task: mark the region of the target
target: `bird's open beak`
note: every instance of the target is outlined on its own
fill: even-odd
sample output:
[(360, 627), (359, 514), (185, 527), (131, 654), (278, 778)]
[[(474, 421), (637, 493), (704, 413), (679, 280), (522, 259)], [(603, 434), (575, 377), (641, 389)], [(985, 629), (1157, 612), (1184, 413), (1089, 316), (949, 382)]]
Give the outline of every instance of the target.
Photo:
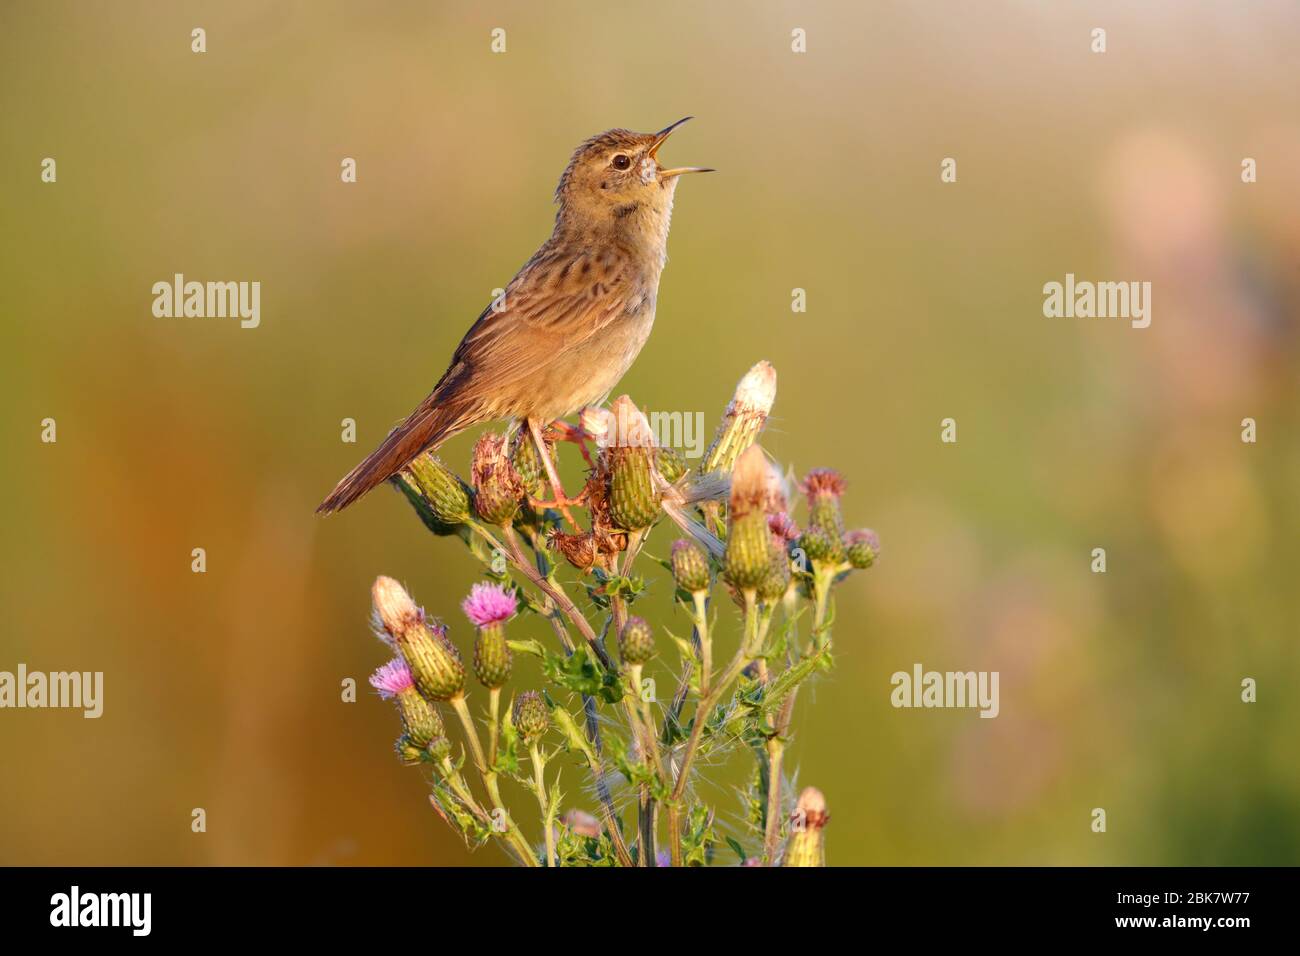
[[(655, 158), (658, 150), (669, 137), (673, 131), (693, 117), (687, 116), (666, 127), (658, 133), (647, 154), (650, 158)], [(670, 178), (689, 173), (698, 173), (716, 171), (712, 168), (696, 167), (680, 167), (671, 169), (663, 170), (658, 174), (661, 180)]]

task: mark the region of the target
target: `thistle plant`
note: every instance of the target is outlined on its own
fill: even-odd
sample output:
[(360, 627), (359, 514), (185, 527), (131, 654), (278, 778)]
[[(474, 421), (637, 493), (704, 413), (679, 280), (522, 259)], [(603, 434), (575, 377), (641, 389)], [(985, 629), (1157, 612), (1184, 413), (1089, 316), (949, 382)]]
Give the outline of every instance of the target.
[[(426, 614), (396, 580), (380, 576), (371, 590), (378, 632), (395, 654), (370, 680), (398, 709), (402, 731), (395, 748), (400, 759), (427, 772), (433, 810), (473, 848), (492, 842), (524, 866), (824, 865), (825, 798), (811, 786), (796, 796), (785, 761), (797, 696), (802, 687), (833, 669), (834, 589), (855, 571), (873, 566), (881, 550), (874, 531), (846, 530), (841, 507), (846, 481), (833, 469), (813, 469), (797, 485), (805, 504), (801, 530), (792, 488), (757, 442), (775, 398), (775, 370), (761, 361), (741, 381), (706, 454), (694, 465), (675, 449), (659, 447), (645, 416), (627, 396), (582, 413), (579, 426), (555, 426), (541, 444), (550, 457), (566, 442), (580, 446), (589, 474), (576, 506), (548, 483), (543, 451), (525, 435), (486, 433), (475, 446), (467, 483), (431, 454), (420, 457), (393, 479), (430, 532), (462, 541), (484, 575), (460, 606), (472, 629), (471, 673), (484, 693), (472, 689), (451, 626)], [(668, 620), (654, 620), (645, 598), (660, 587), (670, 592), (675, 610)], [(734, 771), (749, 779), (733, 803), (717, 805)], [(520, 685), (520, 671), (540, 675), (537, 686)], [(674, 687), (671, 697), (659, 699), (656, 686)]]

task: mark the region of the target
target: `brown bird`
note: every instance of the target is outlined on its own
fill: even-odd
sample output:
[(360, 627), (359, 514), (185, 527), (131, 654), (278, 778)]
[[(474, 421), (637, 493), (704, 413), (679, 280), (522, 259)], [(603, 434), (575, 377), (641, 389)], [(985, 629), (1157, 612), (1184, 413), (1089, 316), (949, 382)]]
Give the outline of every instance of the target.
[(616, 128), (592, 137), (577, 148), (561, 177), (554, 197), (559, 206), (552, 234), (471, 327), (455, 351), (450, 366), (426, 398), (371, 455), (344, 477), (316, 511), (323, 514), (341, 510), (416, 458), (461, 431), (481, 423), (500, 420), (525, 423), (541, 451), (557, 499), (563, 495), (540, 434), (543, 426), (605, 399), (639, 354), (651, 331), (678, 176), (712, 170), (696, 167), (663, 168), (656, 159), (659, 148), (688, 117), (650, 135)]

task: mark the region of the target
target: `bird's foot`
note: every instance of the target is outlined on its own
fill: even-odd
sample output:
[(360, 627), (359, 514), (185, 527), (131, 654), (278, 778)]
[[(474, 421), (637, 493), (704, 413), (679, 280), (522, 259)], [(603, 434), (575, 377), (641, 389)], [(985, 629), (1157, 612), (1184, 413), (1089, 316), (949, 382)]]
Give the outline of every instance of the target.
[(581, 426), (571, 424), (561, 419), (552, 422), (546, 427), (546, 439), (551, 442), (564, 441), (576, 444), (589, 468), (594, 468), (595, 465), (586, 443), (592, 438)]
[(528, 500), (531, 507), (537, 510), (542, 510), (554, 508), (563, 511), (570, 507), (578, 507), (585, 506), (588, 496), (585, 488), (577, 497), (572, 497), (562, 494), (558, 494), (551, 500), (543, 500), (529, 496)]

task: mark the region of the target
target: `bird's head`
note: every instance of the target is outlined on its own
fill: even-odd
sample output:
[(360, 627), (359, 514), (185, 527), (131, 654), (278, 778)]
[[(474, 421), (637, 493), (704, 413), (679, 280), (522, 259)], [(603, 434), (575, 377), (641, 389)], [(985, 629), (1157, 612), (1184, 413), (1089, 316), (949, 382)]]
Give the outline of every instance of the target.
[(657, 158), (658, 151), (676, 128), (692, 117), (687, 117), (655, 133), (639, 133), (622, 129), (610, 130), (592, 137), (578, 147), (561, 177), (555, 195), (560, 208), (556, 219), (558, 224), (597, 229), (626, 229), (666, 235), (676, 184), (682, 174), (713, 171), (702, 167), (665, 168)]

